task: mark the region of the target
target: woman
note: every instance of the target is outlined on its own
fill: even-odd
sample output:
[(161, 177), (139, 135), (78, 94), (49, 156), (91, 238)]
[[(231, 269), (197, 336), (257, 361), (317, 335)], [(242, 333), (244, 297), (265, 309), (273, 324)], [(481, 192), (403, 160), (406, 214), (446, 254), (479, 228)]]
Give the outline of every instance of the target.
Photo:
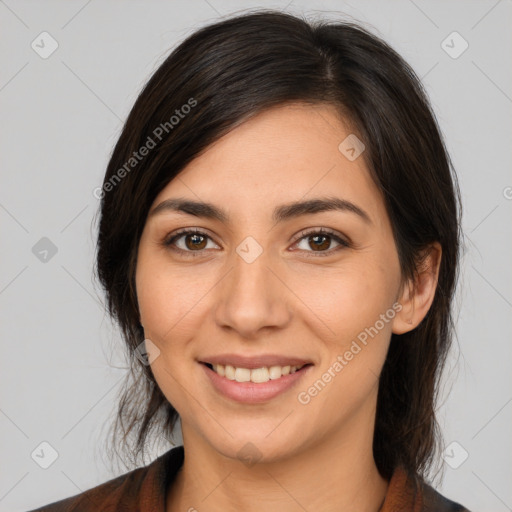
[(108, 300), (110, 313), (118, 321), (133, 359), (134, 385), (127, 389), (120, 404), (113, 437), (133, 456), (141, 454), (152, 429), (169, 437), (179, 416), (184, 446), (173, 448), (150, 464), (77, 495), (37, 510), (248, 511), (266, 510), (457, 511), (467, 510), (433, 490), (426, 479), (441, 441), (435, 415), (437, 385), (452, 336), (451, 303), (457, 278), (460, 241), (460, 201), (456, 178), (428, 100), (414, 72), (387, 44), (352, 23), (310, 23), (287, 14), (265, 11), (228, 19), (201, 29), (184, 41), (155, 72), (135, 103), (111, 157), (99, 196), (102, 202), (96, 267)]

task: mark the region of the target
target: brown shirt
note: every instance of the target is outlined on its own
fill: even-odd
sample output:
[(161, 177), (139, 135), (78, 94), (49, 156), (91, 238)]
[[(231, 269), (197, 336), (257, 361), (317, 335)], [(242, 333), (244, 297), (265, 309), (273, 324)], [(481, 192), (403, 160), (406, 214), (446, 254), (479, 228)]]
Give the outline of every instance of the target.
[[(166, 506), (165, 500), (166, 492), (184, 460), (184, 450), (182, 445), (169, 450), (147, 466), (132, 471), (97, 486), (82, 493), (28, 512), (165, 512)], [(391, 478), (384, 503), (379, 512), (469, 512), (464, 507), (445, 498), (417, 476), (408, 475), (402, 468), (397, 468)]]

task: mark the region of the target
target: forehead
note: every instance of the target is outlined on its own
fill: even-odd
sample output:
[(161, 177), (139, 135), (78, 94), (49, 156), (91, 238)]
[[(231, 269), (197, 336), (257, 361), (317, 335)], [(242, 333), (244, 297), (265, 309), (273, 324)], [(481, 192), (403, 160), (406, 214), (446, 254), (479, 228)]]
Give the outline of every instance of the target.
[(362, 155), (354, 160), (349, 160), (338, 147), (352, 133), (348, 123), (341, 119), (334, 107), (326, 105), (291, 104), (270, 109), (256, 115), (226, 134), (186, 166), (162, 191), (156, 199), (154, 205), (170, 197), (184, 197), (198, 201), (206, 201), (243, 216), (261, 215), (262, 211), (274, 211), (275, 205), (318, 197), (337, 197), (358, 204), (362, 204), (371, 217), (379, 218), (384, 208), (381, 194), (370, 176)]

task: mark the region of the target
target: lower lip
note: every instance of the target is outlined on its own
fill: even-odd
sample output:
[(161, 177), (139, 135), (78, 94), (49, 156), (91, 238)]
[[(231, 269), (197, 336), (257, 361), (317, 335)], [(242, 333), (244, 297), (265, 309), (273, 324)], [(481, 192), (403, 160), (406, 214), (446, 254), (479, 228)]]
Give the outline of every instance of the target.
[(262, 403), (274, 398), (294, 386), (312, 367), (312, 365), (305, 366), (292, 374), (285, 375), (277, 379), (270, 380), (264, 383), (242, 382), (242, 383), (222, 377), (203, 363), (200, 363), (214, 387), (219, 393), (235, 401), (245, 403)]

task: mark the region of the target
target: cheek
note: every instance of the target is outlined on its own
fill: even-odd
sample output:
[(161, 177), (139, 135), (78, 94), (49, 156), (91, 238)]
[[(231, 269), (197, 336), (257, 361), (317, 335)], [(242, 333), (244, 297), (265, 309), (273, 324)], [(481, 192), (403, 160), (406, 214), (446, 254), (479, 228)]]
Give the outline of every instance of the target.
[(194, 319), (194, 304), (200, 300), (201, 292), (190, 281), (189, 274), (175, 272), (163, 257), (141, 247), (138, 259), (136, 274), (137, 295), (141, 320), (144, 327), (145, 336), (155, 343), (160, 351), (158, 356), (151, 364), (151, 370), (159, 387), (166, 398), (180, 414), (188, 410), (187, 402), (188, 396), (182, 389), (183, 383), (187, 381), (189, 367), (182, 362), (192, 360), (188, 343), (197, 330), (197, 323)]
[(176, 321), (174, 317), (180, 315), (178, 296), (176, 283), (171, 283), (169, 278), (168, 271), (161, 257), (149, 250), (142, 239), (137, 260), (136, 277), (136, 283), (137, 297), (141, 319), (141, 322), (144, 326), (147, 337), (163, 338), (166, 333)]
[(393, 265), (389, 267), (379, 263), (378, 259), (368, 254), (355, 257), (336, 268), (311, 269), (306, 272), (297, 273), (294, 283), (290, 286), (313, 313), (321, 320), (327, 334), (327, 338), (333, 340), (338, 348), (356, 337), (364, 329), (373, 325), (393, 304), (395, 295), (396, 270)]
[(198, 322), (197, 317), (201, 312), (205, 294), (213, 285), (213, 275), (190, 270), (193, 268), (180, 269), (175, 265), (169, 264), (169, 259), (164, 252), (152, 251), (145, 247), (141, 247), (137, 264), (136, 277), (137, 296), (141, 320), (147, 337), (153, 337), (162, 343), (167, 343), (172, 339), (189, 339), (197, 329)]
[(176, 281), (170, 281), (164, 276), (159, 276), (151, 271), (149, 272), (141, 272), (138, 277), (137, 284), (137, 290), (139, 307), (141, 318), (141, 323), (144, 325), (146, 336), (150, 338), (153, 337), (161, 342), (166, 341), (171, 335), (174, 329), (181, 324), (180, 319), (186, 318), (187, 310), (186, 306), (187, 301)]
[[(315, 310), (329, 328), (330, 333), (324, 340), (326, 350), (318, 374), (301, 388), (302, 394), (300, 403), (310, 400), (312, 409), (322, 414), (326, 424), (338, 424), (341, 418), (349, 417), (365, 404), (370, 408), (373, 404), (369, 397), (375, 398), (378, 388), (378, 378), (385, 360), (391, 335), (392, 321), (395, 315), (393, 282), (395, 277), (391, 275), (390, 269), (371, 261), (366, 260), (364, 265), (355, 264), (344, 267), (342, 271), (332, 273), (332, 278), (322, 281), (324, 294), (317, 287), (309, 286), (308, 300), (316, 304)], [(309, 284), (315, 284), (313, 279)]]

